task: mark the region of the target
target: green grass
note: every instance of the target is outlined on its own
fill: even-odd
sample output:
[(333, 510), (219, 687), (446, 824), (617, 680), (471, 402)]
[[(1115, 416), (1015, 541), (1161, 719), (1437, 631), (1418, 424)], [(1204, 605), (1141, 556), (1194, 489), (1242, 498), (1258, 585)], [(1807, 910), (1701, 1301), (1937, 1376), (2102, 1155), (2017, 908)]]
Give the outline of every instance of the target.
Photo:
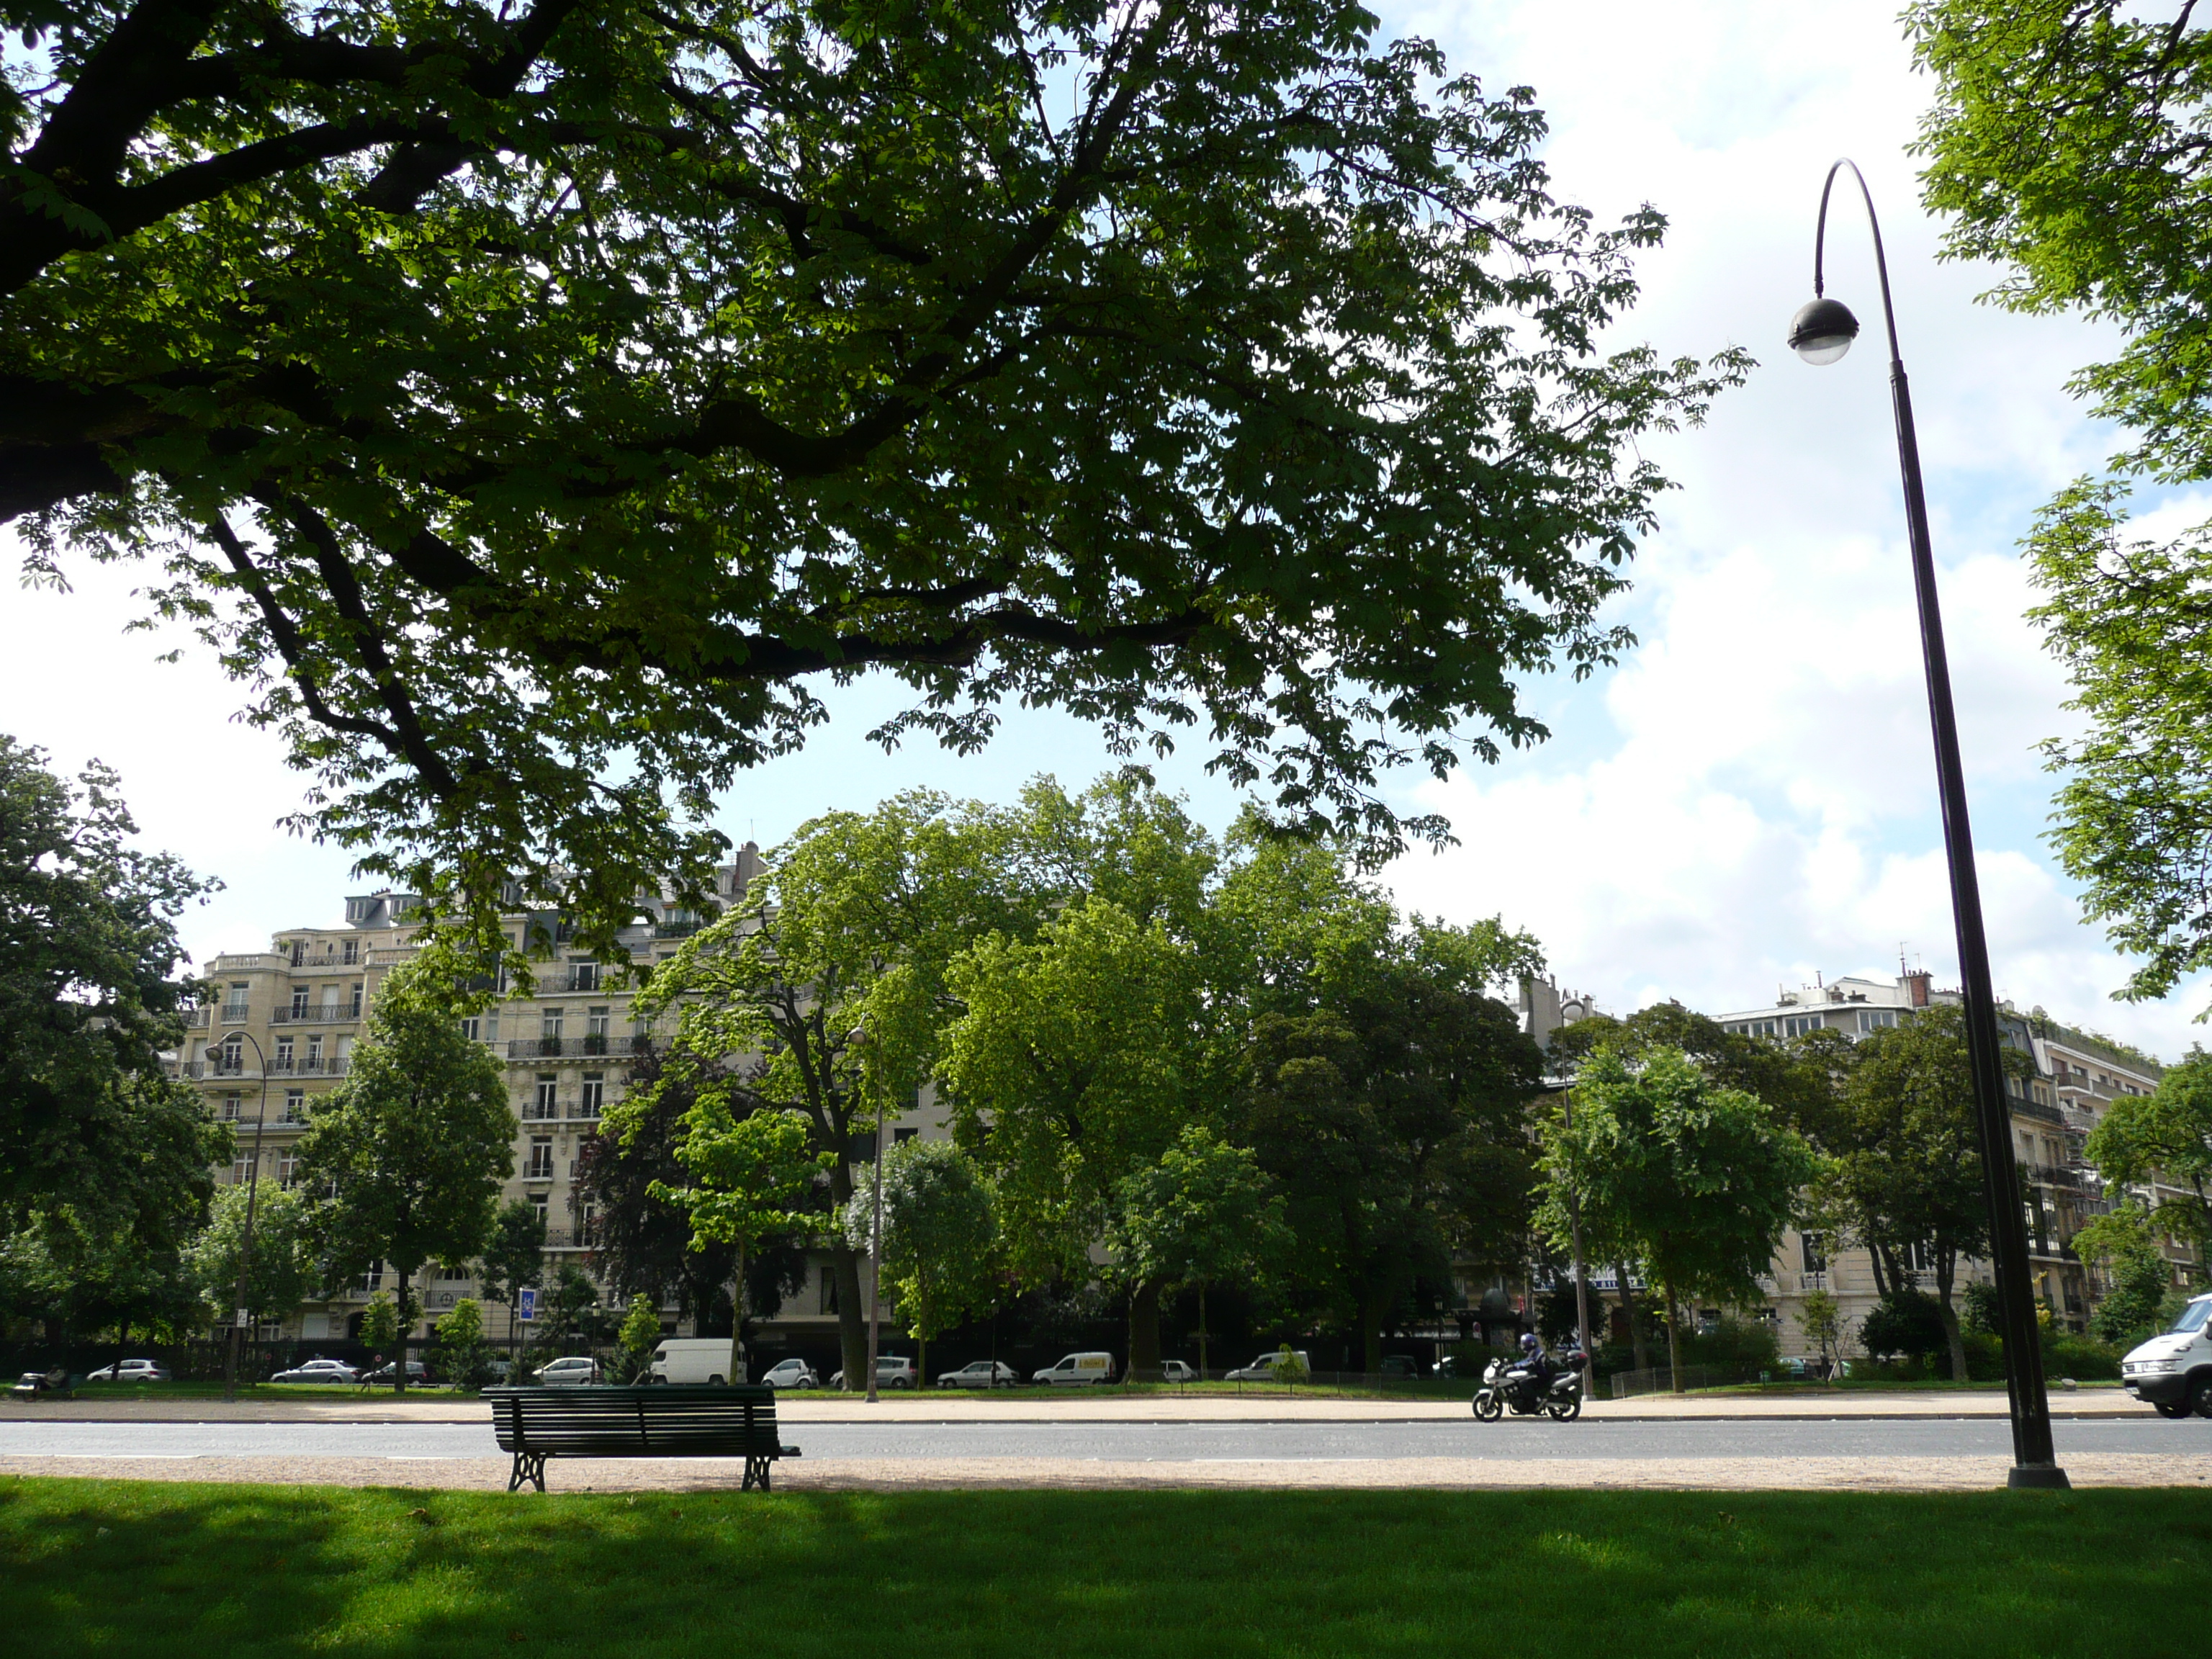
[(2200, 1490), (1929, 1495), (1627, 1492), (1428, 1493), (1346, 1492), (521, 1494), (53, 1480), (0, 1477), (0, 1592), (11, 1650), (27, 1654), (479, 1656), (519, 1649), (657, 1659), (769, 1652), (799, 1659), (858, 1653), (918, 1659), (1026, 1659), (1079, 1651), (1196, 1659), (1293, 1659), (1297, 1655), (1425, 1659), (1491, 1650), (1589, 1655), (1590, 1658), (1993, 1659), (2177, 1659), (2212, 1647), (2212, 1506)]

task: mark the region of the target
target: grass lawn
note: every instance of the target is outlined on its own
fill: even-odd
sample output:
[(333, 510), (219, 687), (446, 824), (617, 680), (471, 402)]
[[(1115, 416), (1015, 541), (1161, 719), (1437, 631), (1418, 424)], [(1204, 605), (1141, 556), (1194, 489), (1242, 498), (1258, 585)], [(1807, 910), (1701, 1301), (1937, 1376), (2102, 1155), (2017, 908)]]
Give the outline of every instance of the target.
[(11, 1650), (30, 1654), (479, 1656), (519, 1649), (601, 1656), (899, 1655), (903, 1659), (1028, 1659), (1073, 1651), (1217, 1659), (1351, 1655), (1426, 1659), (1490, 1650), (1633, 1656), (2044, 1659), (2049, 1656), (2177, 1659), (2212, 1648), (2212, 1505), (2197, 1491), (1911, 1496), (1857, 1494), (1215, 1492), (521, 1495), (0, 1478), (0, 1598)]

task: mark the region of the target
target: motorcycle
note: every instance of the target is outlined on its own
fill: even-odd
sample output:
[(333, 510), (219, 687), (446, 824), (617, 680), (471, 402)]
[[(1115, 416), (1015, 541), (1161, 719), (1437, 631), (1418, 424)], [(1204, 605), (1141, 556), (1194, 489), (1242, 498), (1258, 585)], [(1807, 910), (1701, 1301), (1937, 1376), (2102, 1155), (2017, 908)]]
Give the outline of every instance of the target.
[(1583, 1370), (1587, 1357), (1578, 1351), (1563, 1355), (1559, 1369), (1547, 1384), (1528, 1362), (1495, 1358), (1488, 1365), (1473, 1401), (1474, 1416), (1480, 1421), (1496, 1422), (1509, 1410), (1519, 1416), (1547, 1415), (1557, 1421), (1572, 1421), (1579, 1416), (1583, 1400)]

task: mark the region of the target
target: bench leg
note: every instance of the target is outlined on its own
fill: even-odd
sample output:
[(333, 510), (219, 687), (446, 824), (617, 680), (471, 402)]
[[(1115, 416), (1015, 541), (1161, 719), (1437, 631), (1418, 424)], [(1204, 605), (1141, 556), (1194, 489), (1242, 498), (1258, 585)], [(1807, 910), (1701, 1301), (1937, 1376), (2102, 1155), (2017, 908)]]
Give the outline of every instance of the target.
[(534, 1485), (536, 1490), (541, 1493), (546, 1491), (544, 1474), (545, 1454), (519, 1451), (514, 1454), (508, 1489), (509, 1493), (517, 1491), (526, 1480)]
[(770, 1467), (769, 1460), (763, 1457), (750, 1456), (746, 1459), (745, 1470), (742, 1490), (750, 1491), (757, 1488), (765, 1492), (770, 1490)]

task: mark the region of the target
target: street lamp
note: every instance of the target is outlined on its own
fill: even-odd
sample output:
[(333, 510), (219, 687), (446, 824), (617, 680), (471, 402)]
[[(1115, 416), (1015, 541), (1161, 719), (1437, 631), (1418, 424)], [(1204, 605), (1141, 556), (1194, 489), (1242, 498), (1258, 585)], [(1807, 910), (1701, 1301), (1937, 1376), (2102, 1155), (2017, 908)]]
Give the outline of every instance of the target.
[(2027, 1262), (2026, 1231), (2017, 1182), (1990, 974), (1907, 378), (1901, 361), (1882, 241), (1869, 191), (1856, 164), (1843, 159), (1831, 166), (1823, 189), (1816, 228), (1814, 297), (1792, 319), (1788, 343), (1809, 363), (1824, 366), (1844, 357), (1860, 328), (1848, 307), (1824, 295), (1823, 262), (1826, 217), (1835, 177), (1848, 167), (1869, 213), (1890, 355), (1890, 377), (1965, 1005), (1965, 1014), (2007, 1369), (2014, 1462), (2008, 1479), (2012, 1487), (2067, 1488), (2070, 1483), (2057, 1462)]
[(260, 1080), (252, 1167), (250, 1173), (238, 1285), (226, 1360), (224, 1398), (227, 1404), (235, 1402), (241, 1343), (249, 1310), (247, 1297), (255, 1211), (261, 1169), (268, 1080), (268, 1066), (264, 1052), (251, 1033), (237, 1032), (225, 1038), (217, 1048), (228, 1048), (234, 1039), (253, 1044)]

